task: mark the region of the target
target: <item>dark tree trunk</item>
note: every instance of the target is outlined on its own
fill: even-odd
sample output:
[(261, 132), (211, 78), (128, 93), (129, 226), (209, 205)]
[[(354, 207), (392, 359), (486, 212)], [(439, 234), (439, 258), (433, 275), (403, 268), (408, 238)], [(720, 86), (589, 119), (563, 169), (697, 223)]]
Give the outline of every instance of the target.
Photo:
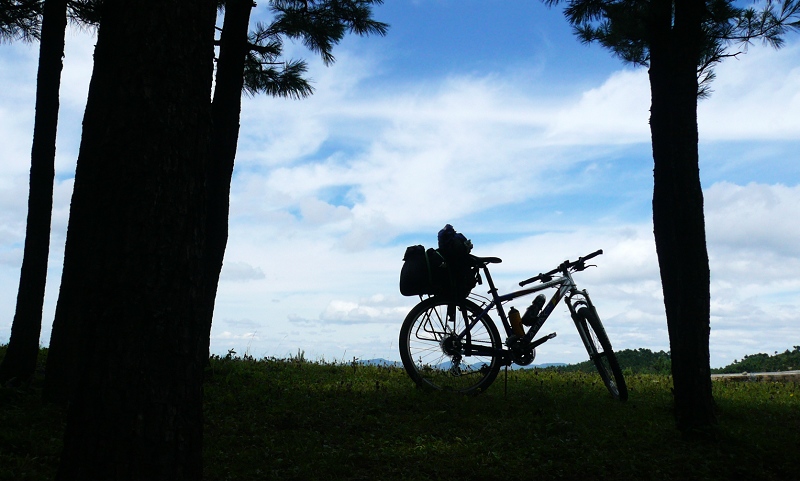
[[(71, 215), (68, 230), (68, 235), (62, 272), (60, 288), (48, 349), (42, 395), (44, 399), (50, 402), (65, 403), (70, 400), (77, 386), (76, 380), (78, 375), (78, 359), (83, 348), (83, 340), (81, 328), (82, 317), (75, 314), (75, 298), (80, 292), (77, 277), (81, 274), (85, 264), (83, 259), (87, 259), (90, 253), (87, 249), (91, 249), (91, 244), (78, 242), (79, 233), (90, 226), (77, 227), (81, 221)], [(73, 193), (71, 213), (75, 204), (75, 194)], [(80, 165), (76, 169), (76, 189), (78, 180), (77, 171)]]
[(68, 228), (62, 296), (69, 288), (69, 319), (81, 325), (76, 389), (69, 408), (64, 443), (57, 479), (154, 480), (198, 480), (202, 478), (202, 374), (208, 341), (201, 315), (207, 169), (209, 154), (214, 5), (215, 1), (145, 0), (133, 2), (105, 0), (96, 48)]
[(40, 45), (34, 128), (31, 157), (30, 184), (25, 244), (16, 307), (9, 343), (5, 357), (0, 367), (0, 384), (13, 383), (25, 383), (31, 379), (34, 373), (39, 347), (49, 250), (57, 127), (59, 107), (59, 94), (66, 29), (66, 0), (46, 0), (44, 4)]
[[(210, 332), (218, 284), (227, 243), (230, 189), (240, 127), (240, 117), (245, 57), (248, 49), (247, 39), (250, 15), (254, 5), (252, 0), (227, 0), (225, 7), (225, 15), (221, 36), (212, 108), (212, 125), (211, 158), (209, 168), (207, 207), (207, 239), (204, 263), (205, 293), (203, 297), (201, 318)], [(72, 398), (75, 387), (74, 379), (77, 374), (77, 360), (81, 347), (81, 325), (79, 319), (72, 315), (74, 292), (74, 285), (69, 281), (75, 268), (75, 275), (82, 269), (81, 265), (68, 265), (65, 259), (60, 293), (51, 335), (43, 396), (51, 402), (65, 402)]]
[(252, 0), (227, 0), (221, 36), (212, 109), (212, 133), (210, 173), (208, 183), (208, 204), (207, 243), (206, 256), (204, 262), (206, 291), (203, 303), (203, 317), (210, 333), (217, 289), (227, 242), (230, 198), (230, 190), (240, 128), (240, 117), (245, 57), (248, 50), (248, 43), (247, 39), (250, 15), (254, 5)]
[[(657, 0), (654, 9), (649, 77), (651, 85), (652, 99), (650, 121), (654, 162), (653, 224), (670, 340), (676, 420), (679, 429), (688, 433), (706, 430), (716, 422), (711, 387), (709, 360), (710, 311), (709, 267), (705, 236), (702, 192), (699, 173), (697, 110), (697, 69), (701, 39), (700, 27), (703, 3), (696, 0)], [(674, 4), (674, 26), (672, 14)]]

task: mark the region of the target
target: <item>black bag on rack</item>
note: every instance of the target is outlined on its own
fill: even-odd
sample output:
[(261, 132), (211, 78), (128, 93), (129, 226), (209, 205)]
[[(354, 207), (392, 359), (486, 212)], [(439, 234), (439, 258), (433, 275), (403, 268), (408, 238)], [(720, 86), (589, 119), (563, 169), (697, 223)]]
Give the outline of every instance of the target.
[(476, 285), (478, 276), (477, 268), (473, 266), (469, 254), (473, 245), (466, 237), (458, 233), (448, 224), (438, 233), (439, 249), (430, 248), (426, 250), (422, 245), (411, 246), (406, 249), (400, 277), (400, 292), (405, 296), (428, 295), (438, 295), (456, 298), (465, 298)]
[(478, 275), (478, 269), (474, 264), (470, 255), (473, 246), (471, 241), (462, 234), (455, 231), (451, 224), (447, 224), (438, 234), (438, 252), (442, 254), (448, 267), (450, 279), (449, 287), (443, 294), (459, 299), (467, 297), (477, 283)]
[(404, 264), (401, 270), (400, 281), (400, 293), (405, 296), (428, 295), (433, 295), (440, 292), (441, 276), (442, 265), (444, 261), (443, 257), (434, 249), (430, 249), (426, 250), (423, 245), (416, 245), (407, 247), (403, 260)]

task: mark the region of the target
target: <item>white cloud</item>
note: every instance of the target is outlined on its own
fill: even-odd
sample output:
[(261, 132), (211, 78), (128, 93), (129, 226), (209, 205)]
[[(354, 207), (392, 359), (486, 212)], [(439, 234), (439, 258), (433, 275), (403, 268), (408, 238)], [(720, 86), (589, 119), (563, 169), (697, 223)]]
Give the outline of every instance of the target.
[(0, 131), (2, 138), (0, 145), (0, 188), (4, 191), (18, 184), (21, 176), (26, 176), (30, 167), (30, 153), (32, 137), (36, 79), (36, 50), (33, 45), (17, 43), (3, 46), (5, 55), (0, 55), (0, 94)]
[(745, 354), (786, 349), (791, 347), (800, 334), (800, 279), (797, 274), (800, 270), (800, 251), (797, 247), (797, 240), (800, 235), (795, 219), (800, 215), (800, 185), (768, 185), (753, 183), (743, 186), (722, 182), (710, 187), (706, 193), (706, 219), (712, 279), (712, 344), (723, 358), (740, 358)]
[(624, 144), (649, 141), (650, 135), (648, 123), (649, 117), (650, 94), (648, 75), (644, 68), (629, 70), (622, 70), (611, 75), (604, 84), (583, 93), (579, 101), (571, 106), (557, 110), (549, 123), (548, 136), (552, 141), (569, 145), (580, 144)]
[(800, 137), (800, 66), (796, 60), (800, 55), (800, 43), (795, 40), (782, 49), (777, 50), (764, 46), (752, 46), (747, 53), (735, 58), (727, 59), (715, 68), (717, 76), (711, 86), (713, 92), (710, 98), (699, 103), (698, 110), (698, 120), (700, 127), (701, 141), (712, 140), (794, 140)]
[[(566, 158), (559, 149), (548, 148), (554, 135), (544, 132), (553, 106), (542, 109), (536, 107), (535, 99), (524, 97), (517, 87), (489, 78), (452, 78), (426, 91), (401, 91), (376, 97), (373, 91), (365, 98), (350, 98), (338, 109), (340, 98), (314, 98), (312, 128), (296, 127), (297, 136), (290, 139), (297, 147), (281, 144), (282, 151), (298, 153), (304, 148), (316, 154), (299, 162), (278, 161), (280, 168), (264, 168), (274, 163), (270, 160), (255, 168), (263, 154), (244, 150), (235, 185), (233, 209), (242, 221), (288, 209), (299, 211), (301, 219), (310, 205), (309, 196), (325, 196), (330, 189), (347, 191), (347, 199), (319, 199), (318, 207), (327, 209), (328, 222), (337, 222), (350, 232), (349, 239), (353, 245), (366, 245), (356, 240), (358, 231), (383, 233), (371, 236), (367, 242), (391, 238), (400, 233), (423, 226), (443, 225), (448, 219), (463, 217), (478, 211), (563, 189), (566, 182), (558, 173), (585, 159), (588, 154), (578, 152)], [(243, 121), (243, 136), (251, 141), (249, 123), (257, 125), (303, 125), (299, 111), (307, 113), (304, 107), (282, 110), (286, 105), (272, 99), (253, 99), (254, 103), (275, 106), (280, 113), (265, 107), (251, 110), (251, 114), (270, 110), (269, 118), (253, 117)], [(342, 144), (323, 145), (320, 139), (335, 138)], [(276, 117), (285, 114), (285, 121)]]
[(397, 318), (403, 318), (409, 311), (403, 306), (398, 306), (394, 303), (385, 306), (385, 296), (378, 294), (366, 299), (361, 299), (357, 302), (336, 300), (332, 300), (320, 315), (319, 322), (325, 323), (342, 324), (385, 323), (390, 329), (397, 325)]
[(224, 262), (220, 277), (220, 281), (244, 282), (253, 280), (264, 279), (265, 275), (260, 267), (252, 266), (244, 262)]
[[(767, 185), (755, 183), (741, 186), (725, 182), (720, 182), (710, 187), (705, 194), (709, 235), (709, 243), (722, 249), (754, 253), (760, 257), (771, 256), (786, 258), (800, 258), (800, 246), (797, 241), (800, 237), (800, 223), (796, 222), (800, 214), (800, 185)], [(783, 265), (777, 265), (775, 270), (785, 270)]]

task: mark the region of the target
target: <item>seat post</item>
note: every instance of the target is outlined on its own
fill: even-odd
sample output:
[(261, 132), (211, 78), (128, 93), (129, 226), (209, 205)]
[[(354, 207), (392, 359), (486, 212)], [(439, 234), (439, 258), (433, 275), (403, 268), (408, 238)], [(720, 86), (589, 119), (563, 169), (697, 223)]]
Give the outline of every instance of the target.
[(482, 269), (484, 272), (487, 283), (490, 288), (489, 292), (492, 296), (494, 298), (497, 292), (497, 291), (490, 273), (488, 269), (488, 264), (483, 264)]

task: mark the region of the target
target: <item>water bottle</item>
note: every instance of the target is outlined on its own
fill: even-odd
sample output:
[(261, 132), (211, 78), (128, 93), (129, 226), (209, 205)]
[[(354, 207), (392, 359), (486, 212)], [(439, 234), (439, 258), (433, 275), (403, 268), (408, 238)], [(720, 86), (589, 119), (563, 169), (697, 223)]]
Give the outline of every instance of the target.
[(533, 326), (538, 319), (539, 314), (544, 304), (546, 299), (543, 294), (539, 294), (533, 301), (524, 314), (521, 318), (521, 323), (527, 326)]
[(511, 306), (509, 313), (509, 319), (512, 329), (513, 333), (518, 336), (523, 336), (524, 332), (519, 311), (515, 308)]

